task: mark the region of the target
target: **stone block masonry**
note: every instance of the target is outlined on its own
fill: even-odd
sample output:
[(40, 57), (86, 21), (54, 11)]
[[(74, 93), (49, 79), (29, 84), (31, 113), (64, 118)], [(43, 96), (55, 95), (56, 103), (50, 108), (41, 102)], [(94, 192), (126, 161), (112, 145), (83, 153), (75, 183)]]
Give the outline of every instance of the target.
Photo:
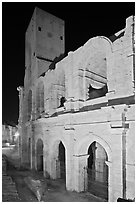
[[(134, 85), (135, 79), (135, 67), (134, 60), (135, 56), (134, 49), (135, 43), (134, 39), (135, 35), (134, 30), (134, 17), (130, 16), (126, 21), (125, 28), (115, 34), (115, 40), (111, 41), (108, 37), (98, 36), (90, 39), (81, 47), (75, 51), (70, 53), (60, 61), (51, 66), (55, 58), (64, 53), (64, 21), (46, 12), (36, 8), (26, 33), (26, 70), (24, 80), (24, 88), (20, 89), (20, 113), (19, 118), (21, 141), (20, 140), (21, 152), (20, 150), (22, 164), (38, 171), (42, 171), (45, 177), (55, 179), (60, 178), (64, 179), (67, 190), (80, 192), (87, 191), (101, 197), (110, 202), (116, 202), (118, 198), (129, 199), (134, 199), (135, 195), (135, 145), (134, 140), (135, 134), (134, 130), (135, 126), (135, 98), (134, 100), (135, 89)], [(54, 66), (54, 70), (49, 68)], [(99, 191), (94, 191), (94, 189), (99, 189)]]

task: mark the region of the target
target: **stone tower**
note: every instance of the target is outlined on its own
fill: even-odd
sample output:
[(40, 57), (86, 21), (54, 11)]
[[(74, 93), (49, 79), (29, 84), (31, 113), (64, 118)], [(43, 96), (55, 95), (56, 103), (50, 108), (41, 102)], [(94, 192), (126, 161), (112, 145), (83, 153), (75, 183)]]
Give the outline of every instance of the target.
[(58, 57), (62, 54), (64, 54), (65, 45), (64, 40), (64, 21), (40, 9), (36, 7), (33, 14), (25, 35), (25, 66), (26, 70), (25, 75), (26, 75), (24, 84), (29, 83), (29, 86), (41, 75), (48, 70), (49, 66), (54, 60), (54, 59)]

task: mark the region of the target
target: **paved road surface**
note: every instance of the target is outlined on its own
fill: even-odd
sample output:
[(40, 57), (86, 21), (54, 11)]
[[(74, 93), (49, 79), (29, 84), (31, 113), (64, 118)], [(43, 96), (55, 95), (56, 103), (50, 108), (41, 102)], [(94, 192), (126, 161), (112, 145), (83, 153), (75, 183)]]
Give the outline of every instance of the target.
[(65, 183), (62, 179), (54, 180), (44, 178), (42, 174), (40, 173), (34, 172), (27, 170), (19, 170), (9, 164), (7, 172), (8, 176), (12, 178), (16, 185), (16, 189), (18, 193), (19, 198), (18, 202), (36, 202), (38, 201), (36, 197), (28, 187), (23, 179), (29, 176), (31, 176), (35, 179), (39, 179), (44, 185), (44, 181), (46, 183), (47, 187), (42, 198), (42, 201), (47, 202), (103, 202), (105, 201), (101, 199), (94, 196), (87, 192), (82, 193), (72, 192), (66, 191), (65, 187)]

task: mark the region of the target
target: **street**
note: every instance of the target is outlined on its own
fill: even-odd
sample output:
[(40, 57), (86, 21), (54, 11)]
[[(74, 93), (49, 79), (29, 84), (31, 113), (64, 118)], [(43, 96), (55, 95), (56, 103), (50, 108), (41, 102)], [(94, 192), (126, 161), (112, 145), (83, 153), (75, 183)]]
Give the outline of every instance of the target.
[[(53, 179), (46, 179), (42, 174), (42, 173), (25, 169), (21, 168), (16, 168), (12, 163), (12, 159), (10, 162), (10, 157), (8, 157), (8, 163), (6, 172), (7, 176), (12, 178), (12, 179), (15, 184), (16, 189), (18, 194), (18, 198), (14, 198), (12, 197), (11, 201), (18, 202), (38, 202), (38, 200), (36, 196), (30, 189), (26, 183), (24, 179), (30, 176), (34, 179), (40, 180), (44, 189), (44, 186), (46, 186), (42, 197), (41, 201), (48, 202), (103, 202), (105, 201), (100, 198), (97, 198), (97, 197), (93, 195), (88, 192), (84, 192), (80, 193), (67, 191), (65, 188), (65, 183), (63, 179), (51, 180)], [(5, 181), (3, 178), (3, 182), (5, 182)], [(8, 191), (8, 186), (7, 189)]]

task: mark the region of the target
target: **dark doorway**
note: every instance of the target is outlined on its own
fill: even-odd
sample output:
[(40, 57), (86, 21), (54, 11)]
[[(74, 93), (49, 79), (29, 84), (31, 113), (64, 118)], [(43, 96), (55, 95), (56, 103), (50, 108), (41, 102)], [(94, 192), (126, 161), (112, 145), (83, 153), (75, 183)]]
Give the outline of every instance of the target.
[[(92, 180), (93, 182), (95, 179), (95, 142), (93, 142), (90, 146), (88, 150), (88, 156), (89, 154), (88, 161), (88, 181)], [(89, 182), (88, 185), (90, 184)]]
[(60, 142), (59, 145), (59, 155), (60, 169), (60, 178), (64, 179), (65, 180), (66, 179), (66, 175), (65, 160), (65, 148), (62, 142)]
[(37, 144), (37, 171), (43, 171), (43, 141), (40, 139), (38, 139)]
[(88, 180), (88, 191), (94, 195), (95, 195), (102, 198), (106, 200), (108, 200), (108, 168), (105, 162), (106, 160), (107, 162), (108, 158), (106, 152), (102, 146), (98, 143), (97, 142), (93, 142), (89, 147), (88, 152), (89, 156), (88, 161), (87, 171), (88, 175), (87, 174)]
[(40, 155), (40, 163), (38, 171), (39, 169), (39, 171), (43, 171), (43, 155)]

